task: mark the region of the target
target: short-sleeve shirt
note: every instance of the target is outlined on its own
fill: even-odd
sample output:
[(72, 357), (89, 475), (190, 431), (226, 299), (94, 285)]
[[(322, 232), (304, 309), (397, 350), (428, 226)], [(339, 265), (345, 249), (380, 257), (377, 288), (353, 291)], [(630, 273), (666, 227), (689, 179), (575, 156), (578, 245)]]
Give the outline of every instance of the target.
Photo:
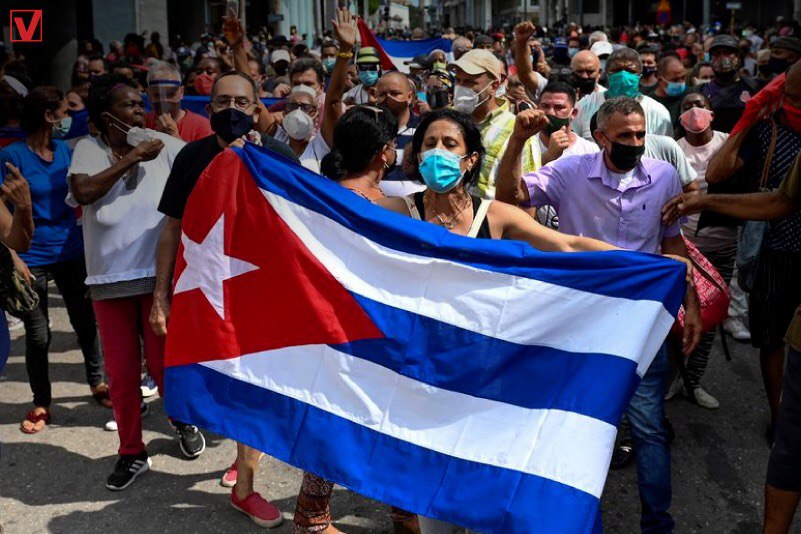
[[(661, 104), (652, 98), (642, 94), (637, 100), (641, 105), (645, 114), (647, 133), (669, 136), (673, 135), (673, 127), (669, 111)], [(573, 123), (573, 131), (588, 140), (592, 140), (591, 119), (604, 103), (606, 99), (606, 92), (595, 92), (582, 97), (576, 105), (578, 113)]]
[[(213, 133), (208, 118), (188, 110), (184, 110), (185, 114), (177, 123), (179, 137), (184, 141), (188, 143), (207, 137)], [(156, 129), (157, 123), (157, 118), (154, 111), (150, 111), (146, 117), (146, 126), (152, 129)]]
[(68, 193), (67, 174), (73, 152), (65, 142), (53, 139), (52, 146), (54, 153), (53, 161), (48, 162), (32, 151), (23, 140), (13, 143), (0, 152), (0, 169), (6, 172), (5, 162), (9, 162), (17, 167), (28, 182), (31, 196), (34, 231), (30, 249), (26, 252), (18, 255), (30, 266), (41, 266), (83, 257), (83, 237), (77, 223), (75, 210), (66, 204), (65, 199)]
[[(175, 219), (182, 219), (187, 201), (195, 185), (203, 172), (215, 157), (224, 150), (217, 141), (216, 135), (212, 135), (202, 139), (185, 145), (176, 158), (166, 182), (158, 207), (159, 212)], [(276, 141), (271, 136), (263, 135), (262, 140), (263, 148), (283, 155), (298, 163), (297, 155), (286, 145)]]
[(644, 157), (660, 160), (670, 163), (676, 170), (683, 186), (688, 185), (694, 181), (697, 176), (696, 171), (688, 163), (684, 154), (678, 144), (673, 138), (668, 136), (647, 134), (645, 138), (645, 150)]
[(658, 254), (663, 239), (677, 236), (680, 232), (679, 223), (663, 225), (660, 212), (666, 202), (681, 192), (681, 186), (675, 169), (669, 163), (644, 157), (625, 179), (610, 172), (605, 163), (603, 151), (595, 154), (562, 158), (523, 177), (530, 196), (529, 207), (552, 205), (559, 215), (559, 230), (565, 233), (594, 238), (622, 248)]
[[(801, 148), (801, 134), (777, 121), (777, 133), (775, 150), (768, 170), (767, 189), (774, 190), (780, 186)], [(760, 179), (769, 148), (772, 130), (770, 121), (765, 121), (758, 124), (748, 132), (738, 155), (745, 165), (742, 171), (744, 176), (752, 177), (756, 183)], [(764, 245), (771, 250), (801, 255), (801, 212), (797, 211), (787, 217), (769, 223), (769, 231), (764, 241)]]
[(730, 85), (720, 85), (714, 79), (707, 83), (693, 88), (692, 91), (703, 94), (709, 100), (715, 115), (712, 124), (712, 129), (729, 133), (740, 118), (745, 108), (745, 103), (763, 87), (764, 83), (756, 78), (742, 78)]
[[(91, 204), (83, 206), (83, 217), (82, 221), (87, 275), (86, 284), (91, 286), (136, 280), (155, 277), (155, 252), (165, 217), (156, 209), (176, 157), (184, 145), (183, 141), (160, 132), (148, 131), (150, 135), (163, 140), (164, 147), (155, 159), (138, 163), (128, 175), (121, 177), (108, 191), (105, 195)], [(94, 175), (110, 167), (115, 162), (111, 150), (98, 138), (88, 137), (83, 139), (76, 145), (68, 174), (72, 175), (83, 174)]]
[[(559, 159), (570, 156), (597, 153), (602, 149), (594, 142), (589, 141), (577, 135), (574, 143), (565, 149)], [(542, 153), (546, 152), (548, 148), (543, 141), (541, 137), (537, 134), (540, 144), (540, 149)]]

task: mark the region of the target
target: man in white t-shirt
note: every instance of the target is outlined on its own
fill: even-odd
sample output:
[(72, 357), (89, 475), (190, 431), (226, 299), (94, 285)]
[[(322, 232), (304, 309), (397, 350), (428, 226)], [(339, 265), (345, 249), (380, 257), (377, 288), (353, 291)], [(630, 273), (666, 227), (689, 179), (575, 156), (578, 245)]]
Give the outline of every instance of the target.
[(572, 86), (563, 82), (557, 81), (549, 84), (543, 89), (538, 106), (545, 114), (549, 122), (547, 126), (537, 134), (542, 154), (542, 165), (547, 164), (564, 156), (579, 155), (597, 152), (600, 150), (596, 143), (589, 141), (578, 136), (572, 131), (571, 123), (576, 114), (575, 105), (576, 93)]
[(639, 82), (642, 72), (642, 65), (638, 53), (632, 49), (624, 47), (614, 51), (609, 57), (606, 67), (608, 78), (608, 90), (604, 92), (594, 92), (582, 98), (576, 105), (578, 112), (573, 125), (573, 131), (588, 140), (592, 141), (592, 133), (590, 123), (591, 119), (607, 99), (624, 96), (636, 99), (641, 106), (645, 115), (647, 133), (670, 136), (674, 133), (669, 111), (661, 104), (655, 100), (639, 93)]

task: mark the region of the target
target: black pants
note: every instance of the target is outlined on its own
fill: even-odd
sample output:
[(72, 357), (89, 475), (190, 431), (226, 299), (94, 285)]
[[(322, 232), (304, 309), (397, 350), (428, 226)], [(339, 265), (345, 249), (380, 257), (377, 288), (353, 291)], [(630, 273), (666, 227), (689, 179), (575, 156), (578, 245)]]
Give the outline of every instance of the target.
[(775, 442), (771, 450), (767, 473), (767, 483), (780, 490), (796, 492), (801, 491), (801, 353), (790, 347), (787, 356), (787, 364), (784, 379), (781, 402), (777, 423), (775, 437)]
[(54, 281), (64, 301), (71, 324), (77, 335), (78, 341), (84, 357), (87, 383), (93, 388), (103, 381), (102, 360), (93, 307), (85, 285), (86, 271), (83, 258), (29, 268), (35, 278), (33, 286), (39, 297), (39, 306), (23, 317), (26, 333), (26, 367), (36, 407), (48, 407), (51, 403), (51, 386), (49, 378), (48, 357), (51, 334), (49, 326), (47, 284), (49, 278)]

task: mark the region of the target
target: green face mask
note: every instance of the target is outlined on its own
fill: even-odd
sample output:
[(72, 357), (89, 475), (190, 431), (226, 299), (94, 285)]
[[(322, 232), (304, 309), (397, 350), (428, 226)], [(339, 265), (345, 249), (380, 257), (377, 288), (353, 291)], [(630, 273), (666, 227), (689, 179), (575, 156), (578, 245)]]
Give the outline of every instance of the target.
[(640, 95), (639, 88), (639, 84), (640, 76), (630, 72), (624, 70), (608, 75), (608, 96), (613, 97), (626, 96), (634, 99)]
[(553, 115), (548, 114), (546, 116), (549, 122), (549, 123), (545, 128), (545, 134), (550, 135), (564, 127), (568, 126), (570, 123), (570, 118), (560, 118)]

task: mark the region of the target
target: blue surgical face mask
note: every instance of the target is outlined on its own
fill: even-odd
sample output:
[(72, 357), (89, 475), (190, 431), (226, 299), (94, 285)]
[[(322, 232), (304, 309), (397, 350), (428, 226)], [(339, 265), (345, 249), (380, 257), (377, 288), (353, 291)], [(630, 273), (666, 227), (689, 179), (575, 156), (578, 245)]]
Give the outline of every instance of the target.
[(571, 58), (575, 56), (580, 50), (579, 48), (571, 47), (569, 48), (568, 49), (568, 56)]
[(686, 83), (682, 82), (668, 82), (666, 86), (665, 91), (668, 96), (675, 97), (682, 95), (685, 91), (686, 87)]
[(71, 127), (72, 123), (72, 116), (67, 117), (63, 118), (53, 124), (52, 131), (52, 137), (55, 139), (61, 139), (65, 137), (69, 131)]
[(327, 73), (331, 73), (334, 67), (336, 60), (336, 58), (331, 57), (327, 57), (322, 60), (322, 64), (324, 68)]
[(367, 71), (359, 70), (358, 74), (360, 82), (366, 87), (370, 87), (374, 86), (377, 82), (379, 78), (379, 71)]
[(422, 153), (419, 165), (419, 170), (427, 187), (432, 190), (438, 193), (445, 193), (451, 190), (459, 184), (463, 175), (460, 165), (461, 159), (467, 156), (460, 156), (450, 151), (442, 149), (432, 149)]
[(627, 96), (625, 97), (635, 98), (639, 96), (639, 86), (640, 76), (636, 74), (623, 70), (608, 75), (608, 96), (612, 97)]

